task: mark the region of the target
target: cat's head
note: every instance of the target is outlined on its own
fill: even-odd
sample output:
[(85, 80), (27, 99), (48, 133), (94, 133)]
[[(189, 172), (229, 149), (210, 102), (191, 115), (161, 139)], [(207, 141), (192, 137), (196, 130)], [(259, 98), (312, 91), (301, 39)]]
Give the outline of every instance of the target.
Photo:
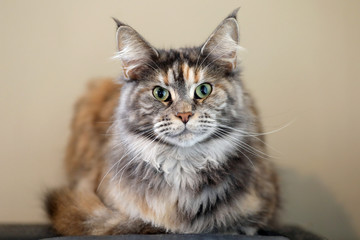
[(176, 146), (189, 147), (212, 138), (219, 137), (242, 119), (243, 92), (240, 80), (240, 71), (236, 64), (239, 39), (239, 33), (235, 10), (232, 14), (225, 18), (205, 42), (199, 47), (170, 50), (159, 50), (153, 47), (131, 27), (116, 20), (117, 26), (117, 37), (118, 49), (117, 58), (121, 60), (123, 68), (123, 87), (119, 110), (116, 117), (126, 129), (135, 134)]

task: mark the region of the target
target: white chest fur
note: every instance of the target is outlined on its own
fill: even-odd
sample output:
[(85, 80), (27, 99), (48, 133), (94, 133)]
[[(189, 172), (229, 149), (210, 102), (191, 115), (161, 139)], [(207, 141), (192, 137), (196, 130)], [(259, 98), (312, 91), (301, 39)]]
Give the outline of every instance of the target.
[[(166, 182), (172, 187), (176, 189), (188, 186), (192, 186), (197, 177), (197, 173), (205, 168), (210, 167), (216, 168), (219, 165), (226, 161), (227, 157), (236, 150), (236, 145), (230, 140), (235, 138), (239, 139), (242, 137), (239, 133), (235, 132), (223, 138), (211, 139), (204, 143), (199, 143), (189, 147), (181, 147), (164, 145), (149, 139), (140, 139), (136, 136), (127, 137), (128, 145), (132, 153), (133, 157), (149, 163), (158, 170), (163, 172)], [(141, 142), (141, 147), (135, 142)]]

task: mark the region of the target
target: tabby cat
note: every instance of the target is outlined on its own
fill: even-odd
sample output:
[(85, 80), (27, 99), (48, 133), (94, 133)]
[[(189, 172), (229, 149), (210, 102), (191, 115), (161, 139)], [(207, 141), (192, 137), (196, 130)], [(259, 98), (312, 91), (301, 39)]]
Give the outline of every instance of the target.
[(254, 235), (260, 229), (274, 226), (279, 206), (277, 176), (267, 156), (261, 127), (253, 101), (240, 79), (240, 69), (237, 63), (237, 51), (239, 47), (239, 34), (236, 11), (226, 17), (205, 42), (199, 47), (170, 50), (160, 50), (153, 47), (131, 27), (117, 20), (117, 37), (118, 51), (116, 57), (122, 61), (123, 73), (119, 84), (110, 79), (93, 82), (86, 93), (77, 104), (72, 125), (72, 134), (66, 156), (68, 186), (52, 191), (46, 198), (47, 211), (55, 229), (62, 235), (102, 235), (140, 233), (205, 233), (234, 232)]

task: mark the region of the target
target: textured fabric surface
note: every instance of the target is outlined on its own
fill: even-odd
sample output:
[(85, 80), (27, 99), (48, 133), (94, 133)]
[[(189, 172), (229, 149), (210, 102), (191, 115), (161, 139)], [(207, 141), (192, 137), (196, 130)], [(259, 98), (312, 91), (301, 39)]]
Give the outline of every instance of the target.
[(50, 225), (45, 225), (25, 224), (0, 224), (0, 240), (35, 240), (57, 236), (55, 232), (52, 229)]
[(259, 231), (260, 236), (252, 236), (252, 237), (240, 235), (210, 234), (172, 234), (150, 235), (131, 235), (109, 236), (104, 236), (64, 237), (59, 236), (52, 230), (51, 226), (47, 225), (21, 224), (0, 224), (0, 240), (36, 240), (40, 239), (55, 240), (98, 240), (102, 239), (107, 240), (186, 240), (250, 240), (324, 240), (325, 238), (316, 235), (301, 228), (294, 226), (285, 226), (276, 230)]
[(288, 238), (276, 236), (252, 236), (252, 237), (241, 235), (235, 235), (213, 234), (163, 234), (159, 235), (125, 235), (115, 236), (97, 237), (93, 236), (77, 237), (66, 237), (50, 238), (46, 240), (98, 240), (102, 239), (107, 240), (288, 240)]

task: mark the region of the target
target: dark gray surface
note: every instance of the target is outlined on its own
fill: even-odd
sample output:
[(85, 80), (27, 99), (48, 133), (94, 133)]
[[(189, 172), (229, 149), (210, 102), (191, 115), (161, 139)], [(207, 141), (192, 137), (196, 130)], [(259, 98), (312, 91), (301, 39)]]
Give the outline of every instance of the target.
[(222, 234), (173, 234), (151, 235), (131, 235), (109, 236), (99, 236), (67, 237), (61, 237), (56, 234), (49, 225), (33, 224), (0, 224), (0, 240), (36, 240), (40, 239), (55, 240), (98, 240), (102, 239), (107, 240), (186, 240), (257, 240), (324, 240), (325, 238), (316, 235), (301, 228), (294, 226), (283, 226), (275, 230), (263, 230), (259, 231), (259, 236), (230, 235)]
[(94, 236), (74, 237), (63, 237), (49, 238), (46, 240), (101, 240), (99, 239), (108, 240), (289, 240), (288, 238), (277, 236), (251, 236), (237, 235), (215, 234), (161, 234), (159, 235), (130, 235), (108, 236), (104, 236), (98, 237)]
[(32, 224), (0, 224), (0, 240), (36, 240), (44, 238), (48, 238), (57, 236), (57, 235), (52, 229), (50, 225)]

